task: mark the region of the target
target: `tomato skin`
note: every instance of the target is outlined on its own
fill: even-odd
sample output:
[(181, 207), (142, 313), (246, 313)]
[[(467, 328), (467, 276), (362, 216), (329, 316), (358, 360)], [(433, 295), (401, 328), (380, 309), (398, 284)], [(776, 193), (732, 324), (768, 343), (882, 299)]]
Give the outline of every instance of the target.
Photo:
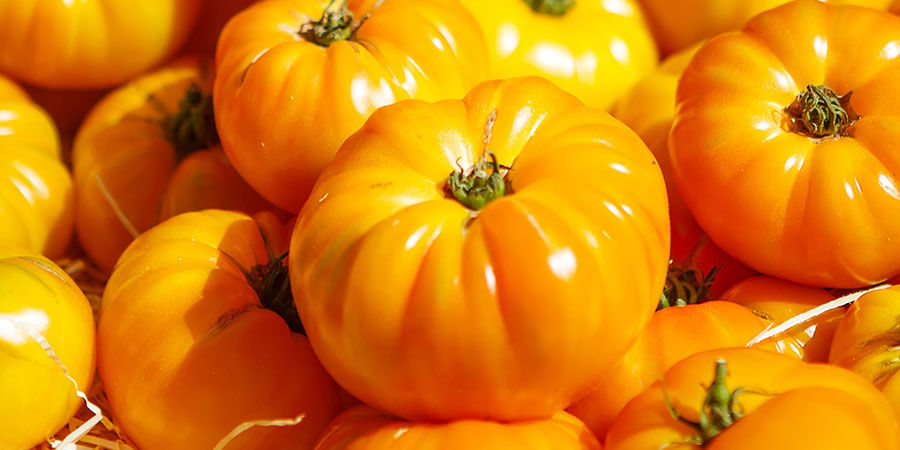
[[(345, 389), (366, 403), (408, 419), (437, 421), (472, 418), (506, 421), (545, 418), (579, 398), (593, 380), (631, 345), (658, 303), (666, 268), (668, 237), (664, 183), (653, 157), (633, 132), (607, 114), (584, 106), (576, 99), (540, 77), (481, 83), (462, 101), (425, 102), (410, 101), (380, 109), (345, 144), (323, 174), (298, 220), (291, 244), (291, 282), (297, 308), (308, 327), (310, 339), (325, 367)], [(475, 213), (443, 192), (448, 175), (459, 167), (471, 167), (485, 153), (486, 128), (490, 130), (487, 149), (510, 168), (511, 192)]]
[(485, 35), (491, 61), (491, 78), (499, 79), (526, 76), (540, 76), (548, 79), (577, 97), (591, 107), (606, 109), (633, 84), (653, 69), (657, 61), (656, 48), (639, 8), (634, 0), (603, 1), (599, 0), (579, 0), (560, 17), (534, 11), (524, 0), (462, 0), (463, 4), (473, 13)]
[[(648, 22), (661, 51), (665, 55), (674, 53), (712, 36), (740, 28), (744, 23), (755, 15), (789, 2), (790, 0), (681, 0), (675, 2), (669, 0), (638, 0), (645, 12)], [(885, 10), (892, 0), (820, 0), (828, 3), (856, 5)]]
[(211, 448), (241, 423), (252, 420), (293, 418), (304, 412), (304, 420), (292, 427), (254, 427), (239, 436), (227, 446), (236, 449), (310, 448), (326, 425), (339, 411), (341, 401), (336, 385), (322, 368), (304, 336), (292, 333), (281, 316), (261, 305), (259, 297), (241, 271), (269, 262), (269, 251), (279, 255), (284, 248), (267, 249), (264, 240), (273, 246), (288, 240), (268, 228), (276, 222), (269, 213), (255, 220), (236, 212), (207, 210), (177, 215), (140, 236), (124, 252), (104, 291), (98, 331), (98, 370), (117, 423), (141, 449)]
[(51, 257), (60, 256), (67, 248), (71, 237), (73, 206), (71, 176), (61, 160), (60, 143), (56, 128), (52, 120), (43, 109), (31, 101), (23, 90), (10, 80), (0, 76), (0, 181), (0, 240), (0, 245), (23, 249)]
[(179, 104), (192, 82), (209, 94), (212, 86), (211, 61), (195, 58), (183, 58), (113, 91), (92, 109), (78, 133), (73, 150), (74, 178), (78, 208), (76, 212), (76, 229), (80, 241), (88, 256), (104, 271), (111, 272), (120, 254), (135, 237), (165, 219), (182, 212), (212, 208), (232, 209), (252, 213), (276, 208), (263, 199), (244, 182), (230, 164), (219, 146), (198, 150), (180, 159), (175, 144), (167, 140), (160, 120), (179, 111)]
[[(848, 6), (838, 7), (810, 0), (791, 3), (755, 17), (743, 31), (728, 33), (707, 41), (692, 60), (679, 83), (677, 95), (678, 109), (670, 136), (669, 147), (675, 184), (700, 225), (720, 248), (760, 272), (802, 284), (826, 287), (849, 288), (875, 284), (900, 272), (900, 243), (889, 238), (900, 230), (900, 194), (896, 193), (895, 168), (899, 162), (889, 144), (900, 130), (890, 125), (894, 87), (900, 84), (900, 70), (892, 64), (889, 51), (900, 36), (900, 18), (874, 10)], [(862, 117), (839, 138), (815, 139), (790, 130), (791, 118), (785, 110), (809, 84), (815, 86), (824, 83), (843, 94), (853, 91), (848, 103)], [(865, 34), (865, 45), (856, 40)], [(815, 48), (827, 59), (817, 56)]]
[[(282, 0), (257, 3), (233, 18), (222, 32), (217, 49), (215, 96), (216, 120), (225, 152), (243, 178), (273, 204), (292, 213), (300, 210), (321, 170), (332, 158), (340, 145), (377, 108), (403, 99), (416, 98), (430, 101), (461, 96), (476, 83), (484, 79), (487, 68), (487, 55), (483, 37), (471, 15), (455, 0), (387, 0), (375, 9), (350, 40), (337, 41), (326, 48), (299, 37), (296, 31), (310, 18), (320, 18), (329, 0)], [(373, 5), (373, 0), (355, 0), (348, 3), (356, 17), (362, 17)]]
[(405, 448), (420, 450), (450, 450), (455, 449), (488, 450), (498, 449), (523, 450), (601, 450), (601, 445), (584, 424), (565, 412), (558, 412), (548, 419), (504, 424), (495, 422), (472, 420), (464, 420), (442, 424), (408, 422), (391, 416), (368, 406), (358, 406), (343, 413), (334, 420), (315, 446), (315, 450), (372, 450)]
[(724, 359), (727, 364), (726, 384), (729, 390), (744, 389), (736, 398), (743, 411), (743, 416), (703, 447), (692, 444), (683, 444), (678, 447), (716, 450), (787, 449), (808, 448), (838, 450), (844, 449), (879, 450), (900, 448), (900, 427), (886, 400), (871, 384), (846, 369), (826, 365), (806, 363), (791, 357), (757, 349), (738, 348), (714, 350), (694, 355), (680, 362), (667, 371), (660, 381), (630, 402), (616, 420), (606, 440), (606, 450), (643, 450), (656, 449), (671, 442), (680, 442), (697, 431), (673, 418), (668, 411), (661, 385), (677, 411), (688, 420), (697, 421), (700, 408), (711, 380), (716, 359)]
[(0, 279), (3, 287), (0, 291), (0, 368), (0, 383), (3, 387), (3, 393), (0, 397), (0, 448), (9, 449), (31, 448), (42, 443), (64, 426), (83, 403), (75, 394), (75, 387), (41, 346), (23, 330), (27, 329), (45, 339), (82, 392), (88, 392), (92, 382), (95, 364), (95, 337), (93, 315), (90, 305), (82, 292), (65, 272), (45, 257), (23, 250), (0, 248)]
[(127, 2), (108, 0), (57, 1), (52, 0), (2, 0), (0, 4), (0, 71), (33, 85), (53, 89), (93, 89), (109, 87), (125, 82), (172, 55), (183, 42), (196, 18), (201, 0), (139, 0)]

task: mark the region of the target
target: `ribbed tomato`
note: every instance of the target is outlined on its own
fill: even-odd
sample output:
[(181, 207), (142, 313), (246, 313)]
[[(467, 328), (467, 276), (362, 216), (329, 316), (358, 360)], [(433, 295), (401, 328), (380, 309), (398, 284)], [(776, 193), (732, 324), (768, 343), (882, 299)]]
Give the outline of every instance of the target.
[(482, 83), (461, 101), (407, 101), (378, 110), (345, 144), (320, 178), (296, 225), (291, 245), (291, 286), (314, 349), (327, 369), (344, 388), (368, 404), (412, 420), (487, 418), (504, 421), (548, 417), (583, 395), (590, 383), (624, 354), (652, 314), (665, 278), (669, 238), (664, 182), (653, 155), (633, 132), (604, 112), (589, 107), (540, 77)]
[(457, 0), (281, 0), (257, 3), (236, 16), (223, 30), (217, 48), (215, 95), (216, 119), (226, 154), (246, 181), (275, 205), (292, 212), (299, 212), (317, 177), (345, 139), (360, 126), (376, 108), (404, 99), (418, 98), (430, 101), (461, 95), (486, 76), (487, 56), (484, 40), (476, 22)]

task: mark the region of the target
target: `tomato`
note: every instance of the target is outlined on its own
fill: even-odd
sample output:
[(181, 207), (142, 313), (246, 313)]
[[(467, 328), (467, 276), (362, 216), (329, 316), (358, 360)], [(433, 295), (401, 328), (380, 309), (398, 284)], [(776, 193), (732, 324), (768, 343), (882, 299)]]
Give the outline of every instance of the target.
[[(789, 0), (681, 0), (677, 1), (665, 0), (638, 0), (645, 12), (657, 43), (664, 54), (669, 54), (685, 48), (704, 39), (721, 33), (740, 28), (744, 23), (755, 15), (789, 2)], [(819, 0), (831, 3), (856, 5), (885, 10), (892, 0)]]
[(0, 246), (10, 246), (53, 257), (59, 256), (67, 249), (72, 233), (72, 183), (68, 170), (62, 162), (58, 134), (53, 122), (46, 112), (30, 100), (23, 90), (7, 79), (0, 76), (0, 181)]
[(639, 8), (634, 0), (462, 0), (463, 4), (470, 10), (479, 22), (488, 42), (492, 78), (506, 78), (533, 75), (545, 77), (593, 107), (606, 109), (633, 84), (654, 68), (658, 58), (655, 45)]
[(888, 289), (873, 291), (864, 295), (855, 302), (840, 322), (832, 340), (829, 358), (830, 363), (851, 369), (873, 383), (886, 395), (896, 413), (900, 416), (900, 379), (897, 362), (900, 350), (897, 345), (899, 333), (897, 318), (900, 313), (900, 286), (894, 286)]
[(547, 419), (503, 424), (495, 422), (472, 420), (462, 420), (448, 423), (438, 424), (408, 422), (391, 416), (368, 406), (358, 406), (343, 413), (330, 425), (317, 444), (314, 450), (372, 450), (405, 448), (420, 450), (449, 450), (454, 449), (487, 450), (503, 449), (518, 450), (601, 450), (600, 444), (583, 423), (565, 412), (559, 412)]
[(669, 240), (664, 183), (653, 156), (632, 131), (604, 112), (587, 107), (546, 80), (534, 77), (482, 83), (460, 101), (408, 101), (378, 110), (343, 146), (321, 177), (297, 222), (291, 244), (291, 284), (297, 306), (319, 359), (341, 385), (365, 403), (408, 419), (438, 421), (473, 418), (507, 421), (548, 417), (583, 395), (591, 382), (623, 355), (636, 338), (657, 304), (665, 275)]
[(900, 112), (892, 102), (900, 82), (900, 68), (895, 59), (900, 53), (900, 18), (876, 10), (847, 6), (835, 6), (807, 0), (791, 3), (755, 17), (744, 30), (721, 35), (704, 43), (683, 74), (677, 90), (678, 111), (670, 134), (669, 146), (674, 182), (697, 221), (719, 247), (747, 265), (763, 273), (805, 285), (848, 288), (878, 283), (900, 272), (900, 242), (891, 238), (900, 231), (900, 198), (894, 173), (899, 164), (893, 144), (900, 136), (900, 126), (894, 126), (892, 115)]
[(239, 12), (256, 2), (258, 0), (204, 0), (203, 6), (196, 25), (193, 29), (190, 36), (181, 51), (186, 54), (200, 54), (214, 56), (218, 37), (226, 22)]
[(675, 96), (678, 79), (699, 46), (695, 46), (671, 56), (661, 63), (659, 67), (637, 83), (620, 99), (612, 110), (612, 114), (638, 133), (651, 150), (659, 163), (666, 181), (669, 203), (671, 230), (671, 243), (670, 258), (679, 266), (707, 274), (714, 271), (715, 276), (710, 288), (712, 297), (717, 298), (728, 288), (739, 281), (754, 275), (754, 271), (739, 262), (715, 245), (697, 224), (687, 206), (681, 198), (673, 184), (667, 139), (675, 113)]
[(716, 450), (757, 450), (762, 448), (774, 450), (812, 449), (831, 450), (883, 450), (900, 448), (900, 428), (885, 398), (867, 381), (843, 368), (803, 362), (794, 358), (758, 349), (738, 348), (714, 350), (689, 357), (670, 368), (659, 381), (628, 404), (616, 420), (606, 440), (606, 450), (647, 450), (668, 447)]
[[(76, 385), (82, 392), (89, 392), (95, 368), (95, 336), (92, 310), (85, 296), (65, 272), (45, 257), (23, 250), (0, 248), (0, 345), (0, 385), (3, 393), (0, 397), (0, 449), (25, 449), (41, 444), (67, 423), (83, 402), (75, 393)], [(47, 344), (60, 362), (56, 363), (42, 346)], [(66, 377), (59, 364), (64, 366), (72, 380)]]
[(80, 241), (88, 256), (105, 272), (111, 271), (120, 254), (135, 237), (161, 221), (178, 213), (209, 208), (233, 209), (252, 213), (274, 208), (242, 181), (221, 150), (212, 117), (211, 95), (212, 75), (204, 60), (188, 58), (146, 75), (114, 91), (92, 110), (77, 135), (73, 153), (74, 177), (77, 204), (76, 227)]
[[(629, 401), (658, 380), (667, 369), (688, 356), (712, 349), (742, 346), (764, 331), (771, 322), (758, 317), (745, 307), (724, 301), (709, 301), (704, 303), (667, 307), (656, 312), (634, 345), (623, 358), (596, 380), (596, 389), (573, 405), (567, 410), (586, 423), (597, 436), (605, 436), (616, 417)], [(775, 350), (775, 346), (767, 341), (764, 348)]]
[(126, 2), (115, 0), (0, 0), (0, 71), (33, 85), (53, 89), (93, 89), (113, 86), (129, 80), (164, 60), (175, 52), (184, 40), (195, 20), (201, 0), (137, 0)]
[(98, 329), (98, 370), (116, 422), (140, 449), (210, 449), (239, 425), (252, 420), (295, 418), (304, 413), (301, 423), (288, 427), (252, 427), (227, 445), (229, 449), (310, 448), (342, 404), (337, 387), (317, 361), (293, 309), (281, 256), (289, 239), (289, 228), (280, 228), (269, 212), (255, 220), (238, 212), (207, 210), (176, 215), (140, 236), (124, 252), (104, 291)]
[(276, 206), (295, 213), (300, 210), (320, 172), (346, 138), (359, 127), (376, 108), (404, 99), (417, 98), (433, 101), (444, 98), (462, 96), (472, 85), (484, 79), (487, 59), (484, 39), (473, 18), (456, 0), (352, 0), (345, 6), (346, 0), (283, 0), (258, 3), (237, 15), (224, 29), (218, 42), (215, 93), (216, 120), (226, 154), (246, 181)]
[[(782, 323), (806, 311), (835, 299), (831, 293), (823, 289), (799, 285), (780, 279), (764, 276), (757, 276), (740, 282), (732, 287), (722, 295), (723, 299), (743, 305), (761, 317), (777, 324)], [(830, 344), (836, 328), (845, 312), (845, 307), (829, 311), (787, 332), (787, 338), (780, 341), (785, 348), (784, 352), (800, 355), (808, 362), (827, 362)]]

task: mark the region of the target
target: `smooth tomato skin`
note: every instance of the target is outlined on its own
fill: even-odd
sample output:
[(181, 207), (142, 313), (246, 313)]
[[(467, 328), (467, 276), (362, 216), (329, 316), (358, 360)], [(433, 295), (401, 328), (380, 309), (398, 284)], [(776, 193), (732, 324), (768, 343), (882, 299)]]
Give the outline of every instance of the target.
[(343, 413), (334, 420), (317, 443), (313, 450), (378, 450), (385, 449), (448, 450), (462, 449), (475, 450), (507, 449), (512, 450), (602, 450), (601, 445), (584, 424), (570, 414), (559, 412), (546, 419), (522, 422), (506, 423), (472, 420), (463, 420), (440, 424), (410, 422), (397, 418), (368, 406), (358, 406)]
[(2, 0), (0, 4), (0, 71), (33, 85), (53, 89), (95, 89), (109, 87), (128, 81), (172, 55), (184, 41), (196, 18), (201, 0), (138, 0), (126, 2), (111, 0), (58, 1), (54, 0)]
[[(789, 2), (789, 0), (683, 0), (676, 1), (666, 0), (638, 0), (646, 14), (648, 23), (653, 33), (660, 50), (665, 55), (672, 54), (710, 37), (742, 27), (749, 19), (758, 14)], [(894, 0), (820, 0), (828, 3), (857, 5), (884, 10)]]
[[(835, 296), (824, 289), (795, 284), (788, 281), (766, 276), (757, 276), (742, 281), (736, 284), (723, 294), (721, 298), (744, 306), (763, 318), (771, 321), (777, 325), (813, 308), (835, 299)], [(785, 338), (778, 340), (779, 352), (797, 355), (808, 362), (827, 362), (831, 343), (836, 327), (846, 312), (846, 308), (838, 308), (816, 317), (785, 333)]]
[(713, 350), (688, 357), (669, 369), (658, 382), (631, 401), (617, 418), (606, 440), (606, 450), (655, 450), (667, 444), (679, 442), (697, 433), (694, 429), (674, 419), (667, 408), (662, 386), (678, 413), (689, 420), (696, 421), (718, 359), (726, 360), (728, 372), (726, 383), (729, 390), (744, 388), (736, 398), (743, 411), (743, 418), (724, 430), (705, 447), (684, 443), (676, 447), (716, 450), (757, 450), (761, 448), (780, 450), (803, 448), (830, 450), (883, 450), (900, 448), (900, 427), (885, 398), (870, 383), (846, 369), (827, 365), (806, 363), (798, 359), (764, 350), (747, 348)]
[(0, 76), (0, 181), (0, 240), (0, 246), (7, 246), (26, 250), (53, 258), (61, 255), (68, 248), (73, 228), (73, 199), (71, 175), (61, 159), (61, 150), (57, 130), (52, 120), (43, 109), (31, 101), (24, 91), (10, 80)]
[(616, 104), (611, 113), (635, 131), (650, 149), (658, 161), (666, 182), (671, 228), (671, 244), (670, 257), (675, 264), (699, 269), (704, 274), (717, 267), (717, 274), (710, 288), (711, 298), (718, 298), (730, 286), (757, 273), (736, 260), (714, 244), (695, 221), (691, 212), (678, 193), (672, 178), (668, 144), (668, 136), (675, 114), (675, 97), (678, 80), (700, 45), (696, 45), (668, 57), (657, 68), (634, 85)]
[(104, 271), (111, 272), (120, 254), (133, 239), (163, 220), (179, 213), (210, 208), (231, 209), (251, 213), (274, 208), (241, 179), (218, 145), (194, 152), (179, 160), (175, 146), (167, 140), (159, 122), (168, 115), (176, 113), (188, 87), (195, 82), (204, 93), (210, 93), (212, 85), (211, 61), (195, 58), (183, 58), (113, 91), (92, 109), (78, 133), (73, 150), (74, 182), (78, 208), (75, 214), (77, 235), (87, 255)]
[[(645, 329), (625, 356), (596, 381), (596, 389), (566, 410), (585, 422), (598, 438), (605, 436), (616, 417), (630, 400), (657, 381), (667, 369), (688, 356), (711, 349), (743, 346), (772, 323), (757, 316), (747, 308), (726, 301), (710, 301), (699, 304), (669, 307), (655, 312)], [(776, 346), (770, 342), (763, 342), (762, 347), (774, 351)]]
[[(678, 82), (676, 117), (670, 134), (669, 148), (675, 184), (699, 224), (720, 248), (759, 272), (811, 286), (849, 288), (875, 284), (900, 272), (900, 243), (890, 237), (900, 231), (900, 202), (894, 168), (900, 163), (892, 144), (900, 133), (900, 127), (892, 127), (896, 86), (900, 86), (900, 65), (896, 64), (893, 48), (900, 37), (900, 17), (865, 8), (833, 6), (810, 0), (791, 3), (755, 17), (744, 30), (723, 34), (704, 43)], [(849, 103), (861, 117), (849, 131), (850, 135), (819, 141), (789, 130), (788, 114), (783, 111), (808, 84), (824, 84), (841, 93), (854, 92)]]
[[(280, 315), (261, 306), (260, 300), (241, 271), (269, 262), (266, 244), (286, 243), (288, 238), (264, 232), (277, 222), (268, 214), (256, 221), (241, 213), (216, 210), (179, 214), (138, 237), (123, 254), (104, 291), (99, 326), (99, 373), (117, 423), (141, 449), (212, 448), (239, 424), (252, 420), (294, 418), (304, 412), (305, 417), (298, 425), (287, 427), (255, 427), (238, 436), (227, 448), (311, 448), (320, 433), (339, 411), (340, 399), (336, 385), (322, 368), (304, 336), (292, 333)], [(284, 251), (273, 247), (272, 254)]]
[(3, 393), (0, 397), (0, 449), (24, 449), (39, 445), (65, 425), (83, 403), (75, 394), (75, 386), (29, 332), (43, 337), (82, 392), (90, 391), (95, 366), (95, 336), (93, 314), (87, 299), (65, 271), (46, 258), (25, 250), (2, 248), (0, 252), (0, 279), (4, 288), (0, 291), (0, 368), (0, 383)]
[[(410, 101), (380, 109), (345, 144), (323, 174), (298, 220), (291, 244), (291, 278), (295, 301), (321, 362), (344, 388), (366, 403), (408, 419), (437, 421), (476, 417), (507, 421), (548, 417), (583, 395), (589, 384), (627, 350), (649, 318), (659, 298), (666, 269), (668, 237), (664, 183), (653, 157), (633, 132), (604, 112), (588, 107), (540, 77), (482, 83), (463, 100), (435, 102)], [(445, 182), (454, 169), (472, 166), (489, 149), (510, 170), (512, 192), (475, 213), (444, 193)]]
[(311, 18), (319, 19), (329, 0), (281, 0), (257, 3), (233, 18), (221, 33), (217, 49), (215, 96), (216, 121), (225, 151), (242, 177), (274, 205), (291, 212), (299, 212), (317, 177), (345, 139), (358, 128), (375, 109), (404, 99), (415, 98), (431, 101), (464, 95), (474, 84), (486, 78), (487, 52), (482, 34), (472, 16), (456, 0), (387, 0), (372, 11), (373, 0), (350, 1), (348, 6), (358, 18), (371, 10), (371, 14), (350, 40), (337, 41), (326, 48), (300, 38), (296, 31)]
[(657, 51), (640, 9), (634, 0), (579, 0), (561, 17), (533, 11), (524, 0), (462, 0), (463, 4), (469, 9), (478, 21), (487, 41), (491, 66), (490, 77), (498, 79), (526, 76), (540, 76), (546, 78), (577, 97), (591, 107), (607, 109), (633, 84), (653, 69), (657, 61)]
[(829, 363), (850, 369), (873, 383), (885, 394), (894, 410), (900, 418), (900, 379), (897, 375), (896, 361), (900, 352), (897, 347), (898, 331), (897, 318), (900, 313), (900, 286), (894, 286), (887, 289), (875, 291), (865, 294), (852, 305), (837, 327), (831, 345), (829, 356)]

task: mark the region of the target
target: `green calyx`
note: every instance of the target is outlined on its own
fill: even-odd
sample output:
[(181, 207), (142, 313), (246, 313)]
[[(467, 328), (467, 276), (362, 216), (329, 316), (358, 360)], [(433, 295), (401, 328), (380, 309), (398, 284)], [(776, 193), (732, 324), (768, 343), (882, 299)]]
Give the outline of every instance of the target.
[(741, 409), (735, 398), (743, 391), (739, 388), (729, 391), (725, 379), (728, 374), (725, 360), (720, 359), (715, 362), (714, 379), (706, 391), (706, 396), (700, 411), (699, 421), (695, 422), (683, 418), (675, 409), (663, 390), (667, 407), (671, 416), (677, 420), (688, 425), (697, 431), (696, 435), (686, 438), (682, 443), (689, 443), (701, 446), (705, 446), (723, 431), (742, 418)]
[(311, 42), (323, 47), (328, 47), (333, 43), (351, 38), (361, 24), (356, 18), (353, 13), (347, 6), (347, 0), (342, 0), (337, 4), (335, 0), (331, 0), (319, 20), (311, 20), (303, 24), (299, 31), (299, 35), (309, 42)]
[(524, 0), (527, 5), (535, 12), (555, 16), (563, 16), (574, 4), (576, 0)]
[(187, 89), (184, 97), (179, 103), (179, 109), (177, 113), (164, 117), (160, 122), (166, 140), (172, 144), (176, 152), (176, 158), (179, 160), (196, 151), (213, 147), (219, 144), (219, 139), (214, 118), (212, 94), (204, 94), (196, 84), (192, 83)]
[(657, 310), (664, 309), (673, 306), (684, 306), (702, 303), (711, 299), (711, 288), (719, 269), (718, 265), (705, 274), (700, 269), (693, 267), (685, 267), (678, 265), (670, 264), (665, 283), (658, 305)]
[(288, 267), (283, 262), (287, 255), (286, 253), (279, 257), (271, 258), (268, 264), (260, 264), (245, 274), (249, 284), (257, 294), (263, 307), (277, 313), (287, 324), (293, 332), (306, 335), (294, 302), (290, 288)]
[(854, 112), (850, 104), (850, 97), (852, 92), (845, 95), (838, 95), (831, 89), (823, 85), (816, 86), (808, 85), (805, 91), (801, 92), (794, 101), (785, 110), (791, 122), (793, 131), (817, 139), (835, 138), (849, 135), (849, 131), (852, 125), (859, 119), (859, 115)]
[[(467, 171), (461, 167), (450, 174), (445, 184), (445, 192), (468, 208), (474, 210), (480, 210), (488, 203), (507, 194), (507, 186), (496, 157), (493, 153), (488, 151), (482, 161)], [(486, 157), (490, 157), (491, 161), (485, 161)]]

